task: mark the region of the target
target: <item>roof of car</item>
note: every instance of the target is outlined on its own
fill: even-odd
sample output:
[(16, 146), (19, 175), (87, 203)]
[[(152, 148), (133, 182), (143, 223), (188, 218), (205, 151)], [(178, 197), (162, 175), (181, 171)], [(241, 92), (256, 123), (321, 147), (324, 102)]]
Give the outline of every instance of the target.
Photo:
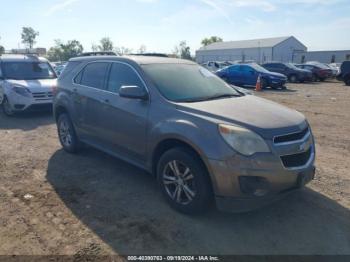
[(35, 55), (28, 55), (10, 54), (0, 55), (0, 61), (7, 62), (17, 62), (21, 61), (24, 62), (48, 62), (48, 60), (42, 57), (39, 57)]
[(181, 59), (171, 58), (152, 56), (141, 56), (137, 55), (139, 56), (92, 56), (78, 57), (70, 59), (70, 61), (95, 61), (104, 60), (119, 61), (123, 61), (128, 62), (132, 61), (140, 65), (149, 64), (197, 64), (193, 62), (188, 60)]

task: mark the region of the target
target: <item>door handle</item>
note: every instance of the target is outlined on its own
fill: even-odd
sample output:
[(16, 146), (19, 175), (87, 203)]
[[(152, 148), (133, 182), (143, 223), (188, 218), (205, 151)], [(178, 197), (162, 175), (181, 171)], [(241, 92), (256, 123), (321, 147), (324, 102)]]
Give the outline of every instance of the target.
[(104, 99), (103, 102), (108, 103), (110, 102), (109, 99)]
[(73, 88), (73, 92), (77, 92), (78, 91), (77, 88)]

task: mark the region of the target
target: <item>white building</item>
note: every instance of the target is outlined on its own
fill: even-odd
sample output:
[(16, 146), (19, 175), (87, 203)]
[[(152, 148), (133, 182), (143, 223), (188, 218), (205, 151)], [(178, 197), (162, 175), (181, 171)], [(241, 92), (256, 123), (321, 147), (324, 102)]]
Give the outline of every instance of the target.
[(262, 63), (270, 61), (293, 62), (298, 53), (305, 53), (308, 48), (293, 36), (288, 36), (286, 37), (280, 37), (260, 39), (236, 41), (214, 43), (207, 46), (203, 47), (196, 51), (196, 61), (199, 63), (204, 63), (208, 61), (242, 61), (253, 60), (258, 63)]
[(303, 63), (309, 61), (318, 61), (324, 63), (340, 63), (346, 60), (350, 60), (350, 50), (337, 50), (333, 51), (310, 51), (303, 53), (297, 53), (294, 61), (298, 63)]

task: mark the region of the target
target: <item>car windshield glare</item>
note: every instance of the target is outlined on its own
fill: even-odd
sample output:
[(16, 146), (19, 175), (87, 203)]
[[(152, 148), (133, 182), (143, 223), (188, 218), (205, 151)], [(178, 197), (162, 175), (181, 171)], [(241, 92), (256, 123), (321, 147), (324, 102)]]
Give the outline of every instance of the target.
[(248, 65), (250, 66), (257, 71), (263, 73), (269, 73), (271, 72), (261, 66), (255, 63), (251, 63), (251, 64)]
[(3, 62), (2, 66), (4, 78), (8, 79), (23, 80), (28, 80), (49, 79), (53, 79), (57, 77), (50, 65), (46, 62)]
[(170, 101), (179, 102), (193, 102), (214, 99), (218, 99), (233, 96), (240, 96), (240, 94), (229, 85), (208, 70), (195, 64), (148, 64), (142, 66), (143, 69), (151, 79), (163, 96)]

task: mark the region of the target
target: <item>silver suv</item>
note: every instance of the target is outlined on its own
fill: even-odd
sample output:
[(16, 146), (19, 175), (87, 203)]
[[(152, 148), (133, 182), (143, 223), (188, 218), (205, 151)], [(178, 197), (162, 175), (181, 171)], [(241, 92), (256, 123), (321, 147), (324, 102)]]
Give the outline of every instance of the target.
[(27, 110), (34, 110), (46, 108), (52, 108), (53, 90), (56, 86), (56, 79), (57, 77), (53, 69), (49, 63), (45, 58), (38, 57), (34, 55), (4, 55), (0, 57), (0, 104), (2, 105), (3, 111), (6, 115), (11, 116), (17, 112)]
[(309, 125), (304, 116), (298, 112), (264, 99), (242, 93), (199, 65), (189, 61), (167, 58), (134, 56), (130, 57), (106, 56), (102, 57), (83, 57), (71, 59), (58, 81), (58, 89), (54, 99), (54, 115), (57, 122), (59, 139), (64, 149), (69, 152), (77, 152), (82, 144), (87, 144), (138, 166), (155, 175), (164, 196), (171, 206), (184, 213), (193, 213), (205, 210), (215, 201), (218, 208), (235, 212), (245, 211), (262, 206), (304, 185), (313, 179), (315, 171), (314, 163), (315, 157), (314, 139)]

